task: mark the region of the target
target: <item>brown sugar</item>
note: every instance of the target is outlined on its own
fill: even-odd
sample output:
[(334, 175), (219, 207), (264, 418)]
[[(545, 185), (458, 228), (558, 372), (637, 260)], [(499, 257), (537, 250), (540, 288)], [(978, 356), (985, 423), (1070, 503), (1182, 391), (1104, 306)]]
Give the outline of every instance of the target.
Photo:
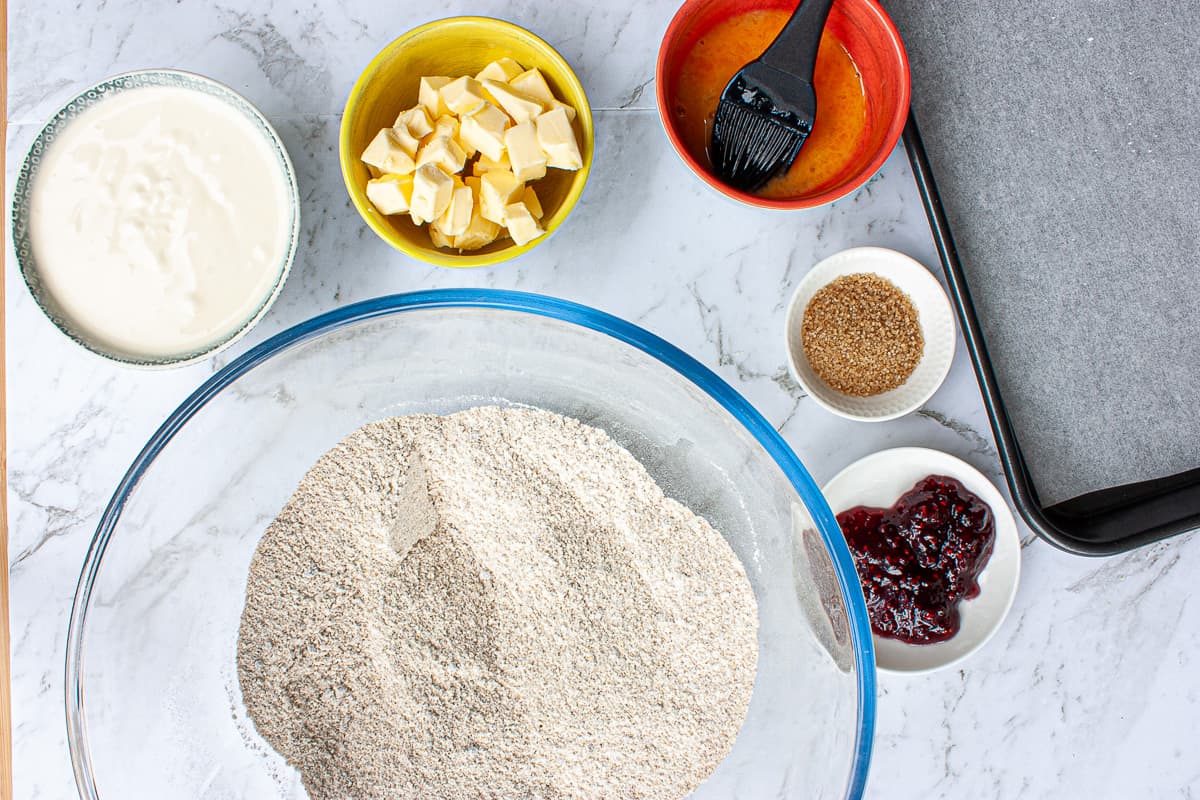
[(810, 365), (819, 377), (834, 390), (856, 397), (872, 396), (899, 387), (909, 378), (922, 357), (924, 342), (917, 312), (910, 298), (890, 281), (873, 274), (857, 273), (837, 278), (815, 293), (805, 308), (801, 329), (802, 345)]

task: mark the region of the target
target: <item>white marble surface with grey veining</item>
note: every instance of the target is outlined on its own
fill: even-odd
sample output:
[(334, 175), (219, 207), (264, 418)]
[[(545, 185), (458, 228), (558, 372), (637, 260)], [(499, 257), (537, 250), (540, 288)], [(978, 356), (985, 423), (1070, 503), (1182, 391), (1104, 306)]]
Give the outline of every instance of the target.
[[(703, 187), (672, 154), (655, 112), (653, 73), (658, 41), (675, 8), (675, 2), (448, 2), (436, 4), (363, 2), (164, 3), (139, 0), (80, 2), (9, 2), (8, 194), (16, 170), (39, 126), (85, 84), (132, 68), (177, 67), (209, 75), (244, 93), (276, 124), (296, 164), (302, 199), (302, 244), (290, 279), (274, 309), (248, 337), (212, 361), (170, 372), (136, 372), (102, 361), (70, 343), (38, 312), (9, 257), (7, 267), (8, 460), (15, 796), (24, 800), (74, 798), (63, 717), (62, 671), (68, 612), (83, 556), (100, 513), (129, 462), (162, 419), (204, 378), (255, 343), (320, 311), (385, 293), (449, 286), (514, 288), (574, 299), (636, 322), (682, 347), (734, 385), (781, 431), (820, 484), (859, 456), (894, 445), (926, 445), (962, 456), (1002, 485), (997, 455), (970, 367), (961, 347), (945, 384), (921, 412), (874, 426), (841, 420), (818, 408), (788, 377), (782, 336), (784, 303), (799, 279), (818, 259), (852, 245), (892, 246), (936, 268), (934, 252), (906, 160), (897, 152), (863, 190), (827, 208), (783, 215), (737, 207)], [(1200, 541), (1191, 536), (1101, 561), (1067, 556), (1034, 539), (1022, 525), (1024, 569), (1014, 608), (994, 640), (960, 667), (925, 677), (880, 676), (875, 752), (868, 789), (870, 798), (1200, 797), (1200, 605), (1192, 593), (1200, 563)], [(418, 23), (464, 12), (506, 17), (543, 35), (577, 68), (596, 110), (596, 166), (582, 201), (563, 230), (527, 257), (490, 269), (460, 272), (425, 267), (392, 251), (367, 230), (348, 203), (337, 166), (336, 137), (341, 105), (361, 67), (389, 40)]]

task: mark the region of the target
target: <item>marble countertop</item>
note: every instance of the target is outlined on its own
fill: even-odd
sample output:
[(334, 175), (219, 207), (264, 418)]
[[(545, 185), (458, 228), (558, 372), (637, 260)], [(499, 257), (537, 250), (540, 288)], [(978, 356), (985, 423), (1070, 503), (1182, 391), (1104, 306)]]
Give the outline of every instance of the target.
[[(677, 5), (672, 0), (540, 3), (449, 0), (437, 5), (369, 2), (163, 3), (117, 0), (95, 3), (9, 1), (8, 189), (30, 143), (47, 117), (89, 82), (137, 67), (178, 67), (211, 76), (247, 95), (277, 127), (297, 166), (302, 202), (302, 246), (280, 300), (251, 334), (214, 360), (169, 372), (143, 372), (117, 367), (74, 346), (39, 313), (10, 257), (6, 261), (9, 509), (15, 797), (25, 800), (75, 798), (63, 720), (62, 672), (68, 613), (82, 559), (100, 513), (131, 459), (164, 417), (203, 379), (257, 342), (322, 310), (383, 294), (433, 287), (495, 287), (540, 292), (586, 303), (640, 324), (688, 351), (737, 388), (778, 428), (820, 484), (867, 452), (900, 445), (929, 446), (961, 456), (1003, 486), (997, 454), (970, 366), (961, 345), (946, 383), (921, 411), (887, 424), (852, 423), (823, 411), (788, 377), (782, 334), (785, 302), (799, 279), (819, 259), (850, 246), (877, 245), (901, 250), (940, 272), (907, 162), (900, 151), (858, 192), (830, 206), (806, 212), (773, 213), (737, 207), (704, 187), (675, 156), (662, 133), (654, 104), (654, 64), (658, 41)], [(1179, 539), (1106, 560), (1088, 560), (1060, 553), (1022, 528), (1024, 572), (1013, 610), (994, 640), (958, 668), (918, 678), (882, 675), (869, 798), (1050, 797), (1200, 797), (1200, 605), (1191, 594), (1200, 563), (1200, 538)], [(582, 201), (562, 231), (531, 254), (499, 267), (461, 272), (426, 267), (389, 249), (366, 228), (345, 197), (335, 151), (340, 108), (358, 72), (385, 43), (416, 24), (457, 13), (506, 17), (543, 35), (577, 68), (596, 110), (596, 165)]]

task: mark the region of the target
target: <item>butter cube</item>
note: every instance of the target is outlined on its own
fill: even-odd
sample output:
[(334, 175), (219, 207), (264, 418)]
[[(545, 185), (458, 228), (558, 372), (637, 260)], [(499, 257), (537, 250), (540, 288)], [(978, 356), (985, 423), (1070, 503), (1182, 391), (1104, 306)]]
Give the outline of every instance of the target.
[(522, 73), (523, 69), (520, 64), (510, 57), (505, 57), (490, 63), (474, 77), (477, 81), (488, 79), (504, 82), (508, 82)]
[(461, 133), (461, 125), (454, 138), (454, 140), (464, 152), (468, 159), (475, 157), (478, 153), (478, 148), (463, 141)]
[(431, 132), (434, 137), (443, 136), (455, 139), (458, 139), (460, 123), (457, 117), (450, 115), (440, 116), (433, 124), (433, 127)]
[(467, 159), (473, 158), (478, 153), (477, 149), (468, 145), (461, 140), (461, 137), (455, 137), (454, 141), (464, 153)]
[(568, 170), (579, 170), (583, 163), (573, 128), (563, 109), (557, 108), (540, 115), (536, 121), (537, 136), (539, 144), (546, 154), (548, 166)]
[(508, 231), (515, 243), (520, 246), (526, 244), (544, 234), (544, 230), (523, 202), (516, 202), (508, 205), (505, 210)]
[(485, 80), (481, 82), (485, 89), (492, 94), (503, 109), (517, 124), (538, 117), (544, 110), (543, 104), (536, 99), (506, 84), (492, 80)]
[(424, 106), (430, 116), (435, 119), (448, 114), (449, 110), (441, 96), (440, 90), (451, 82), (452, 78), (445, 76), (427, 76), (420, 79), (418, 96), (420, 105)]
[(471, 219), (474, 207), (474, 193), (471, 187), (464, 185), (454, 187), (452, 194), (450, 204), (439, 218), (433, 222), (433, 227), (439, 230), (448, 237), (452, 237), (460, 235), (466, 231)]
[(527, 185), (524, 190), (521, 202), (523, 202), (534, 217), (539, 220), (545, 215), (539, 199), (533, 187)]
[(498, 238), (502, 230), (501, 226), (483, 217), (478, 204), (474, 208), (470, 222), (466, 230), (454, 238), (454, 245), (461, 250), (476, 250), (490, 244)]
[(429, 230), (431, 241), (436, 247), (447, 248), (454, 248), (455, 245), (451, 238), (445, 235), (435, 227), (431, 226)]
[(400, 175), (412, 173), (416, 167), (411, 155), (407, 152), (401, 139), (393, 128), (385, 128), (380, 131), (363, 152), (362, 161), (386, 174), (395, 174)]
[(546, 107), (550, 107), (556, 100), (542, 73), (537, 68), (532, 68), (508, 80), (509, 84), (515, 89), (539, 101)]
[(508, 116), (490, 103), (485, 103), (481, 108), (461, 118), (460, 138), (464, 144), (487, 156), (490, 160), (499, 161), (504, 153), (504, 132), (510, 122)]
[(496, 170), (484, 173), (480, 178), (481, 212), (484, 218), (501, 225), (505, 224), (505, 208), (521, 198), (524, 186), (522, 182), (518, 180), (512, 172)]
[(415, 158), (421, 143), (420, 137), (414, 135), (408, 128), (406, 123), (392, 128), (396, 139), (400, 145), (410, 157)]
[(440, 89), (441, 97), (450, 111), (460, 116), (467, 114), (475, 110), (486, 101), (479, 81), (469, 77), (464, 76), (450, 82)]
[(493, 160), (481, 153), (473, 165), (472, 171), (475, 176), (479, 176), (486, 172), (497, 169), (511, 171), (511, 164), (509, 154), (505, 150), (499, 160)]
[(505, 131), (505, 145), (512, 166), (512, 170), (517, 179), (524, 182), (540, 179), (546, 175), (547, 157), (538, 142), (535, 124), (533, 121), (525, 121)]
[(366, 194), (371, 203), (381, 214), (390, 215), (402, 213), (409, 210), (413, 186), (413, 179), (411, 175), (386, 175), (380, 178), (369, 180), (366, 187)]
[(448, 137), (434, 137), (421, 147), (416, 160), (416, 167), (420, 167), (432, 163), (437, 165), (448, 174), (456, 174), (463, 169), (467, 157), (465, 153), (454, 140)]
[(414, 223), (418, 225), (433, 221), (443, 214), (450, 203), (454, 187), (454, 180), (434, 163), (428, 163), (416, 169), (410, 205), (410, 214)]
[(474, 156), (477, 151), (473, 148), (463, 143), (460, 136), (460, 123), (456, 117), (448, 115), (435, 120), (431, 133), (422, 140), (422, 144), (429, 144), (434, 138), (444, 137), (453, 140), (464, 153), (468, 159)]
[(433, 124), (425, 107), (421, 105), (400, 112), (393, 127), (405, 129), (418, 139), (428, 135), (433, 129)]
[[(505, 113), (501, 110), (500, 101), (485, 87), (481, 89), (486, 102), (495, 107), (503, 113)], [(512, 119), (506, 113), (505, 116), (508, 125), (514, 124)]]
[(577, 113), (574, 107), (555, 98), (550, 104), (550, 108), (546, 110), (552, 110), (556, 108), (561, 108), (565, 113), (569, 121), (574, 121)]

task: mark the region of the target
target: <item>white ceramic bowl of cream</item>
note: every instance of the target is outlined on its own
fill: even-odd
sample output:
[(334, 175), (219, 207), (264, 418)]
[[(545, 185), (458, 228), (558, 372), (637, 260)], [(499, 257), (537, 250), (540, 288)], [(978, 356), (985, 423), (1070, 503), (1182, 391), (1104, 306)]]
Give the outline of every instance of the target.
[(17, 177), (12, 212), (13, 239), (20, 271), (39, 306), (62, 332), (92, 352), (127, 365), (147, 367), (181, 366), (211, 356), (244, 335), (267, 311), (284, 285), (295, 253), (299, 227), (299, 198), (293, 165), (276, 131), (254, 105), (228, 87), (202, 76), (175, 70), (147, 70), (111, 77), (80, 93), (51, 119), (36, 138)]

